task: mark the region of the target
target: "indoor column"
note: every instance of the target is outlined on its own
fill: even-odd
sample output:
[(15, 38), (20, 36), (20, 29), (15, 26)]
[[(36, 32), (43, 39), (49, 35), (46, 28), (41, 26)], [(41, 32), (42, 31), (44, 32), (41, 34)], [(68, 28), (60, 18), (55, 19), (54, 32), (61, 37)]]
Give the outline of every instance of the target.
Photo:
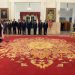
[(13, 16), (15, 16), (14, 11), (14, 0), (9, 0), (9, 19), (13, 19), (12, 20), (16, 17)]
[(41, 5), (41, 19), (44, 23), (44, 21), (46, 18), (46, 2), (43, 2), (42, 0)]
[(56, 2), (56, 27), (57, 31), (56, 29), (57, 33), (55, 34), (60, 34), (60, 2)]

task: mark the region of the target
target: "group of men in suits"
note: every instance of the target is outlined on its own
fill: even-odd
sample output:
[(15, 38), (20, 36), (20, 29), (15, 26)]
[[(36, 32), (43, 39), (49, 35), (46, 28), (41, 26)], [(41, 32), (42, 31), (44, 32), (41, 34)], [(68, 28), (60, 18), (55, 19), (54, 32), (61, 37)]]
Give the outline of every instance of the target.
[[(38, 24), (36, 20), (33, 21), (35, 22), (31, 22), (29, 19), (29, 21), (21, 20), (19, 18), (18, 23), (16, 20), (15, 22), (15, 18), (13, 21), (8, 20), (8, 21), (5, 20), (3, 21), (4, 31), (5, 34), (16, 34), (21, 35), (19, 34), (27, 35), (25, 34), (31, 35), (31, 29), (33, 29), (33, 34), (36, 35), (37, 35), (37, 31), (38, 31), (38, 35), (43, 35), (41, 34), (47, 35), (48, 24), (47, 21), (43, 22), (40, 20)], [(27, 31), (26, 32), (26, 30), (27, 30)]]

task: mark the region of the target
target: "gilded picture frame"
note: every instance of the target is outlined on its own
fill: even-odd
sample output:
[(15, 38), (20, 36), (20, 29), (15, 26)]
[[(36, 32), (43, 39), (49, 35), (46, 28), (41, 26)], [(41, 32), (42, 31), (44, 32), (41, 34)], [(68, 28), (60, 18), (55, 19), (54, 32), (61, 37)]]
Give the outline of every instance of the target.
[(8, 8), (0, 8), (0, 19), (7, 19), (5, 20), (9, 19), (9, 17)]
[(50, 20), (54, 22), (56, 21), (56, 8), (46, 8), (46, 20), (49, 21)]

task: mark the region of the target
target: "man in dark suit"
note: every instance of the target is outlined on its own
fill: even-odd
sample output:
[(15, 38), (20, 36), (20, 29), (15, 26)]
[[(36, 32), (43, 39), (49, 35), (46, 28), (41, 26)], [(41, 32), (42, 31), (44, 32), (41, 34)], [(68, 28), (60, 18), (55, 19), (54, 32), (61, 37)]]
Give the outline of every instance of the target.
[(8, 34), (11, 34), (12, 30), (11, 32), (12, 26), (10, 19), (8, 22)]
[(37, 31), (37, 23), (35, 19), (34, 21), (33, 27), (34, 31), (34, 35), (36, 35)]
[(22, 32), (22, 27), (23, 23), (19, 18), (17, 27), (18, 29), (18, 34), (21, 34)]
[(4, 30), (4, 34), (7, 34), (7, 26), (8, 28), (7, 20), (4, 20), (3, 22)]
[(16, 33), (17, 21), (15, 21), (15, 18), (12, 23), (13, 30), (13, 34), (17, 34)]
[(26, 22), (27, 21), (23, 20), (22, 30), (22, 34), (26, 35)]
[(44, 35), (47, 35), (48, 24), (46, 20), (45, 21), (43, 25), (44, 31)]
[(40, 22), (38, 24), (38, 29), (39, 35), (42, 35), (42, 28), (43, 24), (40, 19)]
[(32, 23), (31, 24), (30, 19), (27, 23), (27, 25), (28, 35), (32, 34), (31, 33)]

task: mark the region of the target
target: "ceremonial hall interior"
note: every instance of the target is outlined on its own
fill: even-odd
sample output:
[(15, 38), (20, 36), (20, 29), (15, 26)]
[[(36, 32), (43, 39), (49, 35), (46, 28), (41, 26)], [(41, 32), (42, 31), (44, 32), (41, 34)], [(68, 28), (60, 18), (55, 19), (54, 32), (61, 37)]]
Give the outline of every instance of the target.
[(75, 75), (75, 0), (0, 0), (0, 75)]

